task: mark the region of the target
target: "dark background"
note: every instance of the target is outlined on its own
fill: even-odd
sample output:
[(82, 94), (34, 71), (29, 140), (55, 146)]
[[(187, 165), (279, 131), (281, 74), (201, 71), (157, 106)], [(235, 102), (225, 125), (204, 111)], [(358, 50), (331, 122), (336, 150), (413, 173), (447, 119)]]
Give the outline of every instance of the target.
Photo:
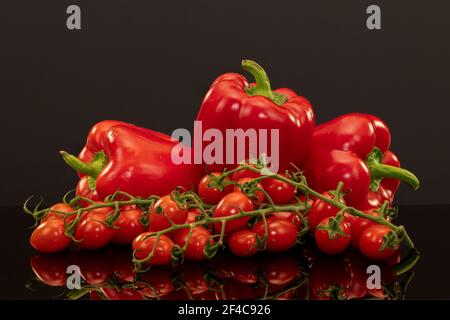
[[(415, 194), (403, 185), (396, 200), (401, 204), (436, 204), (449, 203), (450, 183), (448, 125), (450, 91), (449, 69), (450, 1), (336, 1), (332, 0), (288, 1), (159, 1), (137, 0), (107, 1), (57, 0), (25, 1), (1, 1), (0, 8), (0, 92), (2, 153), (1, 205), (20, 205), (29, 194), (43, 195), (48, 202), (57, 200), (76, 184), (76, 175), (59, 159), (58, 150), (63, 149), (76, 154), (82, 147), (88, 130), (96, 122), (103, 119), (119, 119), (168, 133), (179, 127), (191, 128), (200, 103), (211, 82), (221, 73), (231, 71), (240, 72), (240, 61), (244, 58), (256, 60), (266, 68), (274, 87), (286, 86), (309, 98), (316, 110), (318, 122), (324, 122), (338, 115), (355, 111), (372, 113), (381, 117), (390, 125), (393, 136), (392, 148), (400, 157), (403, 165), (416, 173), (421, 178), (422, 188)], [(69, 4), (79, 4), (82, 10), (82, 31), (66, 30), (66, 9)], [(382, 10), (382, 30), (371, 31), (366, 28), (366, 9), (369, 4), (379, 4)]]

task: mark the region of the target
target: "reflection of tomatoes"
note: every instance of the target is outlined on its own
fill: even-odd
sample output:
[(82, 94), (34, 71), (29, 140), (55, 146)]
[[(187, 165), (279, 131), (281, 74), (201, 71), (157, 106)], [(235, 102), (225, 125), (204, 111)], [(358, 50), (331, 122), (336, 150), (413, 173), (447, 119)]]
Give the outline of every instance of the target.
[(198, 187), (198, 193), (202, 200), (207, 203), (213, 205), (218, 203), (226, 194), (230, 193), (233, 189), (233, 184), (226, 184), (231, 182), (230, 178), (227, 177), (223, 179), (222, 184), (223, 182), (222, 190), (217, 186), (211, 186), (212, 180), (210, 175), (215, 176), (220, 176), (221, 172), (213, 172), (213, 173), (205, 175), (201, 180)]
[(65, 286), (67, 279), (67, 268), (71, 263), (71, 256), (65, 253), (54, 255), (41, 255), (41, 254), (33, 256), (30, 261), (31, 267), (37, 278), (47, 285), (52, 286)]
[(343, 299), (347, 298), (348, 292), (351, 282), (351, 271), (347, 264), (341, 258), (327, 257), (323, 257), (312, 266), (310, 273), (309, 281), (311, 296), (312, 299), (324, 300), (335, 299)]
[(300, 270), (296, 263), (295, 259), (291, 256), (283, 255), (279, 255), (275, 256), (270, 256), (263, 260), (262, 264), (262, 268), (264, 276), (267, 282), (272, 285), (277, 285), (279, 286), (288, 284), (290, 282), (300, 275)]
[(272, 178), (267, 178), (262, 181), (262, 185), (264, 189), (268, 194), (272, 200), (276, 204), (288, 204), (292, 199), (295, 193), (295, 187), (286, 182)]
[(133, 282), (135, 274), (135, 267), (131, 258), (132, 254), (130, 250), (125, 250), (121, 248), (118, 248), (112, 251), (112, 257), (108, 260), (112, 261), (114, 268), (114, 273), (117, 278), (124, 281), (129, 282)]
[(172, 281), (172, 270), (164, 267), (159, 266), (155, 266), (145, 273), (141, 274), (139, 281), (137, 285), (137, 290), (144, 296), (148, 298), (157, 298), (162, 297), (168, 294), (173, 291), (174, 287)]
[[(236, 215), (242, 211), (246, 212), (251, 211), (255, 208), (254, 207), (252, 202), (247, 196), (240, 192), (231, 192), (223, 198), (218, 204), (214, 211), (213, 216), (214, 218), (218, 218)], [(251, 217), (243, 217), (232, 220), (226, 222), (225, 229), (225, 233), (229, 234), (242, 229), (246, 228), (248, 222)], [(214, 224), (214, 228), (217, 233), (221, 233), (222, 223), (219, 222)]]
[(252, 285), (247, 284), (243, 283), (231, 278), (229, 278), (224, 280), (223, 289), (225, 289), (221, 293), (221, 300), (239, 300), (250, 299), (255, 298), (256, 294), (257, 294)]
[(394, 283), (396, 279), (395, 280), (395, 275), (393, 271), (391, 266), (387, 263), (383, 261), (376, 264), (380, 267), (381, 275), (381, 288), (379, 289), (373, 288), (375, 289), (368, 289), (368, 293), (373, 296), (379, 298), (387, 298), (387, 294), (384, 288), (385, 287)]
[(106, 283), (108, 279), (113, 273), (113, 265), (109, 259), (107, 252), (101, 251), (84, 251), (79, 253), (77, 257), (77, 263), (80, 267), (81, 273), (86, 282), (91, 285), (97, 285), (101, 284)]
[[(276, 252), (285, 251), (289, 249), (295, 245), (297, 238), (297, 231), (295, 225), (291, 222), (285, 219), (281, 218), (274, 217), (270, 217), (266, 219), (267, 223), (267, 238), (266, 247), (267, 251)], [(261, 238), (265, 235), (265, 230), (263, 221), (260, 221), (253, 226), (252, 231), (254, 232)]]
[(354, 250), (350, 250), (345, 256), (345, 260), (349, 267), (351, 271), (351, 282), (347, 294), (347, 299), (356, 299), (365, 297), (367, 294), (367, 281), (368, 275), (366, 272), (368, 267), (370, 263), (362, 254)]
[(126, 288), (118, 289), (111, 287), (102, 287), (101, 289), (102, 293), (106, 296), (107, 299), (112, 300), (142, 300), (144, 299), (141, 293), (135, 289), (131, 288)]
[(206, 272), (207, 274), (207, 269), (205, 264), (195, 263), (186, 263), (181, 265), (177, 269), (177, 274), (181, 279), (191, 294), (195, 295), (203, 293), (209, 291), (209, 285), (205, 278)]

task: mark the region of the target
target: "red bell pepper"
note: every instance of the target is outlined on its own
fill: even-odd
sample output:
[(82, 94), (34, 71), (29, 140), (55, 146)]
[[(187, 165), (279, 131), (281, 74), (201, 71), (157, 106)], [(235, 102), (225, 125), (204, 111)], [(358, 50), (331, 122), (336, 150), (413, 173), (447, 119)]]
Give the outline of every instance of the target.
[[(187, 190), (194, 189), (203, 174), (201, 166), (190, 164), (173, 164), (171, 157), (172, 148), (179, 143), (167, 135), (119, 121), (102, 121), (93, 126), (88, 136), (86, 144), (78, 158), (63, 151), (61, 153), (66, 163), (77, 171), (82, 178), (85, 174), (95, 181), (95, 193), (98, 198), (103, 199), (119, 190), (130, 194), (134, 196), (145, 197), (152, 195), (166, 195), (179, 186)], [(86, 193), (86, 186), (78, 187), (80, 193)], [(189, 148), (184, 149), (190, 152)], [(83, 185), (87, 184), (83, 180)]]
[(323, 192), (334, 189), (341, 180), (344, 184), (345, 200), (350, 205), (362, 210), (380, 206), (386, 199), (391, 203), (400, 184), (400, 180), (405, 182), (415, 190), (419, 187), (419, 181), (415, 175), (404, 169), (400, 168), (400, 163), (395, 154), (388, 150), (391, 142), (390, 130), (382, 120), (372, 115), (353, 113), (342, 116), (316, 127), (312, 138), (311, 145), (304, 169), (304, 173), (310, 186), (319, 192)]
[[(272, 90), (266, 72), (255, 62), (248, 60), (242, 60), (242, 67), (254, 76), (257, 84), (249, 84), (245, 77), (236, 73), (224, 73), (214, 81), (204, 99), (197, 117), (197, 121), (202, 121), (202, 126), (204, 130), (212, 128), (220, 130), (225, 137), (226, 129), (241, 129), (245, 131), (249, 129), (279, 129), (279, 171), (293, 168), (291, 164), (302, 167), (313, 131), (315, 122), (314, 112), (308, 100), (296, 94), (293, 90), (286, 88)], [(258, 149), (258, 154), (250, 155), (247, 149), (243, 159), (238, 159), (235, 145), (235, 162), (231, 164), (224, 164), (216, 163), (208, 166), (210, 171), (222, 171), (225, 167), (232, 170), (239, 162), (252, 158), (261, 157), (263, 151)], [(269, 142), (266, 154), (272, 156)]]

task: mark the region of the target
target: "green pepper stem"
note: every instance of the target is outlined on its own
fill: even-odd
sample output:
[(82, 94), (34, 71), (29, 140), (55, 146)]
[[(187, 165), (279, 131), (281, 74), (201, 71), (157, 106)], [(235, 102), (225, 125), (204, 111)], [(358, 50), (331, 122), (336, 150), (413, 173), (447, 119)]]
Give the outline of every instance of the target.
[(76, 157), (70, 154), (65, 151), (60, 151), (60, 153), (63, 159), (67, 164), (78, 172), (85, 174), (93, 178), (96, 178), (99, 174), (103, 168), (104, 164), (105, 163), (101, 160), (95, 160), (92, 162), (88, 164), (82, 161)]
[(256, 88), (254, 88), (253, 94), (266, 97), (273, 100), (273, 95), (269, 79), (264, 69), (258, 64), (254, 61), (250, 60), (242, 60), (242, 68), (247, 71), (251, 73), (255, 79), (256, 84)]
[(273, 102), (279, 106), (283, 104), (287, 101), (287, 97), (285, 95), (272, 91), (269, 79), (264, 69), (258, 64), (254, 61), (250, 60), (242, 60), (241, 65), (243, 69), (251, 73), (255, 79), (256, 85), (255, 87), (245, 88), (250, 90), (246, 91), (252, 96), (263, 96), (269, 99)]
[(391, 178), (398, 179), (408, 184), (412, 189), (417, 190), (420, 185), (418, 178), (411, 172), (405, 169), (397, 167), (376, 162), (370, 162), (369, 165), (370, 174), (373, 179), (382, 178)]

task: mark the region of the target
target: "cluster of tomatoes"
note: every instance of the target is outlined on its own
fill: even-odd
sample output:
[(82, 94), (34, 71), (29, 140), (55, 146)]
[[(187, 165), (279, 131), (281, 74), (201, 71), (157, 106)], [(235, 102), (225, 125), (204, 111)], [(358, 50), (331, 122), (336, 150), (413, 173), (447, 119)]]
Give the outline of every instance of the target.
[(81, 288), (68, 291), (67, 298), (76, 299), (87, 296), (91, 299), (131, 300), (150, 299), (177, 300), (269, 299), (351, 299), (370, 298), (393, 299), (400, 298), (404, 290), (402, 286), (408, 274), (397, 276), (389, 263), (379, 263), (381, 275), (381, 286), (377, 288), (368, 288), (366, 284), (368, 275), (366, 271), (371, 262), (356, 251), (351, 250), (344, 255), (333, 257), (324, 256), (316, 252), (314, 247), (302, 246), (293, 252), (281, 254), (264, 254), (252, 259), (246, 259), (227, 254), (223, 254), (207, 262), (187, 262), (174, 267), (156, 266), (144, 273), (136, 273), (133, 264), (129, 258), (129, 250), (111, 247), (106, 250), (92, 251), (78, 251), (74, 253), (63, 252), (55, 255), (36, 255), (31, 258), (31, 266), (36, 277), (40, 282), (52, 287), (66, 287), (66, 283), (72, 275), (66, 272), (69, 265), (78, 265), (81, 278)]
[[(227, 247), (235, 256), (246, 257), (255, 255), (258, 251), (281, 252), (287, 251), (301, 241), (302, 234), (313, 233), (318, 250), (330, 255), (341, 254), (351, 245), (372, 261), (394, 259), (398, 254), (398, 238), (390, 228), (365, 218), (351, 215), (327, 201), (300, 194), (293, 183), (289, 183), (289, 173), (280, 176), (286, 179), (262, 176), (258, 172), (248, 169), (242, 169), (230, 174), (215, 172), (205, 175), (197, 188), (199, 194), (194, 194), (197, 201), (189, 202), (181, 200), (183, 193), (172, 194), (157, 198), (146, 208), (135, 204), (119, 206), (117, 202), (108, 203), (80, 200), (75, 207), (65, 203), (58, 203), (48, 209), (40, 219), (38, 227), (32, 233), (30, 243), (38, 251), (48, 253), (64, 250), (73, 243), (80, 249), (89, 250), (101, 249), (110, 243), (122, 245), (131, 245), (133, 249), (133, 260), (140, 265), (170, 265), (180, 258), (193, 261), (201, 261), (212, 257), (219, 247)], [(326, 198), (346, 205), (338, 189), (321, 194)], [(377, 208), (364, 212), (368, 215), (385, 219), (382, 209)], [(267, 208), (286, 208), (286, 210), (270, 210), (264, 213)]]

